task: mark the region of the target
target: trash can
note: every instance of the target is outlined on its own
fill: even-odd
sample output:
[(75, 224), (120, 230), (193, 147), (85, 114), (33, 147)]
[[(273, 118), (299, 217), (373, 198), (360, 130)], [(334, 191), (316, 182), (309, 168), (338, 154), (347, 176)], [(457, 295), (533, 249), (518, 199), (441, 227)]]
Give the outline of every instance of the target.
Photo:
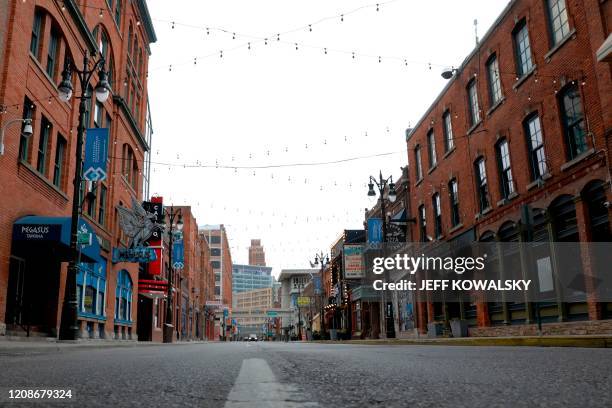
[(337, 329), (329, 329), (330, 335), (330, 340), (337, 340), (338, 338), (337, 333)]

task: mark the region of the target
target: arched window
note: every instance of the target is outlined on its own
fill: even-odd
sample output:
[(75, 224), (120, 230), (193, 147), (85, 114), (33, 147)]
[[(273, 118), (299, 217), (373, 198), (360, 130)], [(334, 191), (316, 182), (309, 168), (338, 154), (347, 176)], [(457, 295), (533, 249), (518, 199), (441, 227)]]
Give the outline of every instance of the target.
[(132, 322), (132, 296), (133, 286), (131, 278), (129, 274), (125, 269), (118, 272), (117, 280), (115, 302), (115, 321)]
[(562, 195), (553, 201), (550, 206), (549, 209), (554, 230), (554, 241), (565, 242), (578, 242), (579, 240), (575, 207), (573, 196), (567, 195)]
[(585, 187), (582, 193), (583, 200), (588, 209), (589, 224), (592, 236), (591, 239), (594, 242), (607, 242), (612, 241), (608, 217), (608, 209), (605, 204), (606, 202), (605, 183), (600, 180), (594, 180)]
[(97, 25), (92, 32), (97, 44), (100, 55), (105, 61), (105, 68), (108, 73), (108, 81), (112, 87), (110, 88), (115, 88), (114, 79), (114, 73), (115, 65), (108, 33), (101, 25)]

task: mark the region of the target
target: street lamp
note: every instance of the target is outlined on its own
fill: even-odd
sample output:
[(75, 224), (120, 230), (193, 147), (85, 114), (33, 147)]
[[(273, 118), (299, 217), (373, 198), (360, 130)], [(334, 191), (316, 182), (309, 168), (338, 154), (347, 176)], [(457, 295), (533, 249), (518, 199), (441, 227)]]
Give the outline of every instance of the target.
[(181, 209), (180, 208), (175, 211), (173, 206), (171, 206), (169, 211), (165, 210), (165, 215), (168, 219), (170, 227), (169, 234), (169, 257), (168, 284), (166, 304), (166, 316), (164, 325), (163, 338), (163, 343), (172, 343), (173, 339), (173, 317), (174, 313), (173, 306), (173, 282), (174, 268), (172, 259), (175, 228), (179, 235), (181, 234), (184, 226)]
[[(320, 275), (321, 285), (323, 280), (323, 273), (325, 269), (328, 265), (330, 261), (330, 255), (325, 255), (323, 251), (321, 251), (317, 254), (315, 254), (314, 261), (315, 262), (311, 262), (311, 267), (320, 266), (320, 270), (319, 275)], [(324, 332), (324, 316), (323, 295), (322, 290), (319, 289), (320, 307), (320, 326), (321, 336)]]
[(0, 135), (0, 155), (4, 155), (4, 141), (6, 128), (11, 124), (19, 122), (23, 123), (23, 128), (21, 134), (26, 137), (30, 137), (33, 133), (32, 123), (32, 119), (28, 118), (17, 118), (19, 119), (14, 119), (7, 122), (2, 128)]
[(87, 111), (87, 101), (92, 98), (88, 91), (88, 87), (94, 73), (98, 73), (99, 82), (95, 89), (96, 99), (102, 103), (107, 100), (110, 92), (110, 86), (107, 80), (107, 74), (105, 70), (105, 61), (102, 56), (89, 68), (90, 63), (89, 54), (86, 50), (83, 60), (83, 70), (75, 69), (67, 60), (62, 73), (62, 79), (58, 87), (58, 97), (65, 102), (69, 101), (73, 93), (73, 87), (71, 82), (73, 70), (77, 75), (81, 92), (79, 107), (76, 150), (75, 170), (71, 220), (70, 241), (70, 248), (71, 258), (68, 265), (59, 337), (60, 340), (76, 340), (79, 336), (76, 282), (78, 258), (77, 241), (77, 231), (80, 208), (80, 187), (82, 182), (83, 142), (86, 126), (85, 120)]
[[(370, 175), (368, 194), (368, 196), (373, 197), (377, 196), (374, 186), (377, 186), (380, 202), (382, 229), (382, 235), (383, 251), (385, 251), (385, 244), (387, 240), (387, 231), (385, 191), (388, 189), (387, 196), (386, 198), (392, 203), (396, 201), (397, 195), (395, 188), (395, 184), (391, 176), (385, 179), (380, 171), (378, 180), (374, 177)], [(382, 291), (385, 309), (386, 335), (387, 338), (395, 338), (395, 333), (393, 309), (393, 303), (386, 300), (387, 295), (386, 291)], [(385, 279), (387, 282), (390, 280), (389, 271), (385, 269)]]

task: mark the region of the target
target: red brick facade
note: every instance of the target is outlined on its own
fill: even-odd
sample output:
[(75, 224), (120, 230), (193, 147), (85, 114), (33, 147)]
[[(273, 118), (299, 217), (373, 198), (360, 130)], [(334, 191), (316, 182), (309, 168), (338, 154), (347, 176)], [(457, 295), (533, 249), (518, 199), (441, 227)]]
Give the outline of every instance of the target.
[[(65, 61), (71, 60), (77, 68), (82, 68), (83, 53), (106, 54), (106, 68), (110, 70), (111, 94), (105, 103), (97, 105), (93, 97), (86, 127), (108, 127), (110, 131), (108, 177), (95, 188), (95, 198), (84, 200), (83, 219), (93, 226), (101, 244), (101, 255), (107, 263), (103, 311), (97, 319), (81, 318), (81, 328), (84, 336), (127, 339), (136, 339), (136, 308), (125, 314), (126, 319), (113, 319), (116, 313), (115, 292), (120, 271), (126, 271), (129, 277), (125, 293), (129, 293), (131, 305), (135, 305), (137, 298), (138, 264), (111, 263), (111, 249), (126, 244), (121, 235), (116, 207), (120, 205), (131, 206), (132, 197), (142, 201), (144, 182), (144, 156), (149, 147), (146, 139), (147, 97), (146, 75), (150, 43), (156, 40), (145, 2), (110, 2), (99, 0), (85, 4), (68, 1), (41, 0), (36, 2), (4, 2), (9, 8), (0, 10), (0, 20), (9, 22), (2, 25), (0, 84), (0, 103), (4, 107), (0, 119), (0, 126), (6, 127), (4, 156), (0, 156), (1, 195), (5, 198), (0, 205), (0, 335), (5, 329), (6, 319), (8, 288), (16, 256), (12, 242), (13, 222), (24, 216), (70, 217), (71, 212), (79, 98), (81, 91), (75, 77), (73, 81), (74, 96), (68, 103), (59, 100), (57, 87)], [(60, 314), (66, 276), (66, 263), (53, 267), (31, 270), (27, 266), (33, 254), (26, 254), (25, 273), (46, 275), (53, 292), (49, 300), (56, 299), (55, 316), (45, 318), (37, 328), (48, 334), (55, 335), (60, 323)], [(9, 121), (23, 117), (31, 111), (33, 134), (20, 148), (20, 125)], [(94, 87), (99, 78), (95, 74), (90, 84)], [(12, 325), (12, 329), (19, 331), (19, 325)]]
[[(609, 34), (612, 21), (610, 1), (568, 0), (558, 2), (566, 9), (567, 23), (555, 35), (551, 20), (555, 18), (548, 9), (549, 2), (542, 0), (513, 0), (506, 8), (473, 52), (454, 73), (448, 84), (415, 127), (407, 132), (407, 148), (409, 163), (410, 209), (418, 223), (410, 231), (412, 240), (451, 240), (466, 232), (479, 239), (490, 236), (497, 240), (524, 238), (520, 229), (521, 209), (527, 204), (541, 215), (551, 229), (549, 239), (577, 241), (610, 240), (610, 210), (603, 203), (612, 201), (610, 186), (610, 137), (612, 133), (612, 84), (610, 63), (596, 61), (595, 53)], [(461, 317), (480, 327), (496, 324), (533, 323), (533, 311), (529, 304), (514, 312), (506, 306), (494, 311), (487, 304), (477, 303), (460, 307), (462, 315), (449, 316), (448, 305), (429, 306), (418, 311), (420, 329), (425, 331), (426, 323), (444, 317)], [(609, 304), (599, 304), (591, 298), (587, 305), (552, 307), (545, 312), (551, 321), (562, 321), (573, 314), (594, 320), (612, 316)], [(555, 211), (563, 205), (568, 212), (571, 225), (566, 232), (555, 230)], [(437, 193), (441, 200), (441, 234), (434, 233), (434, 210), (431, 199)], [(567, 101), (577, 104), (582, 121), (573, 129), (567, 114)], [(458, 182), (458, 220), (452, 220), (451, 179)], [(453, 146), (447, 150), (445, 142), (447, 125), (444, 118), (451, 118)], [(486, 172), (486, 190), (481, 189), (479, 159), (483, 159)], [(538, 152), (532, 143), (534, 130), (539, 128), (542, 151)], [(421, 235), (420, 206), (425, 209), (426, 235)], [(477, 114), (472, 111), (474, 95), (474, 89), (478, 102)], [(431, 139), (435, 140), (435, 161), (431, 157)], [(419, 172), (417, 151), (420, 146), (421, 168)], [(529, 46), (525, 45), (523, 33), (527, 33)], [(608, 220), (600, 226), (602, 214)], [(591, 225), (597, 217), (599, 225)]]

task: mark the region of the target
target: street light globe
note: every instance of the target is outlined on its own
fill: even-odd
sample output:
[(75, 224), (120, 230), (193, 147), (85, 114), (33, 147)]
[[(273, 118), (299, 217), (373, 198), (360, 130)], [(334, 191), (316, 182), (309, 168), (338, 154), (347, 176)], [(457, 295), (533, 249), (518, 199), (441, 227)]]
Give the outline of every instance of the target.
[(108, 99), (110, 92), (108, 87), (102, 84), (102, 82), (96, 87), (95, 91), (96, 95), (96, 98), (99, 102), (103, 103)]
[(176, 224), (177, 229), (178, 231), (182, 231), (184, 226), (183, 220), (181, 215), (179, 218)]
[(73, 91), (73, 90), (71, 82), (67, 79), (63, 79), (59, 85), (58, 88), (58, 95), (60, 99), (64, 102), (68, 102), (71, 98)]
[(100, 80), (95, 89), (96, 98), (99, 102), (104, 103), (108, 99), (110, 92), (110, 85), (107, 79), (107, 73), (104, 71), (100, 71), (99, 74)]

